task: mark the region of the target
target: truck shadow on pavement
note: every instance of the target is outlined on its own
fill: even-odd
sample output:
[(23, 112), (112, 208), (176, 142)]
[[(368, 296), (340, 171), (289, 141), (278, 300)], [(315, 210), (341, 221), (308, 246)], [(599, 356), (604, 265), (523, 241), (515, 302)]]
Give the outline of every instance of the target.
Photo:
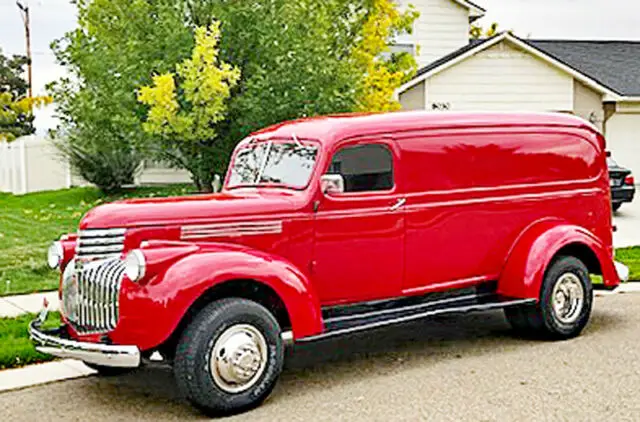
[[(398, 373), (416, 366), (427, 367), (434, 366), (441, 362), (487, 355), (496, 355), (513, 352), (522, 348), (549, 347), (555, 343), (518, 338), (512, 333), (501, 312), (487, 312), (474, 314), (441, 316), (404, 325), (366, 332), (347, 337), (291, 347), (286, 352), (285, 369), (274, 392), (263, 406), (283, 406), (301, 397), (338, 385), (346, 385), (369, 378), (373, 383), (376, 378)], [(118, 408), (117, 413), (125, 419), (133, 419), (142, 411), (147, 417), (155, 413), (163, 417), (192, 415), (196, 419), (201, 417), (195, 410), (185, 409), (188, 405), (177, 392), (170, 367), (160, 368), (142, 368), (129, 375), (116, 378), (91, 378), (91, 382), (77, 387), (84, 389), (97, 408), (106, 406)], [(600, 331), (612, 330), (625, 323), (617, 315), (595, 311), (583, 337), (597, 336)]]

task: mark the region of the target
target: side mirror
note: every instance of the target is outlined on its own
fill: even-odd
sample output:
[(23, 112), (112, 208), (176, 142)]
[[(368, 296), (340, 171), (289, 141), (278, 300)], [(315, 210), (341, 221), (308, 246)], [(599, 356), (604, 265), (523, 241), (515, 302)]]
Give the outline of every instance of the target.
[(220, 192), (222, 185), (221, 177), (219, 174), (215, 174), (214, 176), (213, 183), (213, 192), (216, 193)]
[(326, 174), (321, 176), (320, 183), (321, 191), (325, 194), (335, 194), (344, 193), (345, 189), (344, 179), (342, 175), (336, 174)]

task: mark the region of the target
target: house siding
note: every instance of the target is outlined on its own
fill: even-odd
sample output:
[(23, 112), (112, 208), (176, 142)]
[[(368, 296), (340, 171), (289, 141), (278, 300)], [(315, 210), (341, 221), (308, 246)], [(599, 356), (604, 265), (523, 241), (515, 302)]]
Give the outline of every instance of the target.
[(469, 10), (455, 2), (451, 0), (403, 0), (399, 2), (402, 7), (412, 4), (420, 14), (414, 25), (413, 35), (401, 37), (400, 42), (417, 44), (418, 50), (416, 57), (419, 67), (423, 67), (444, 56), (466, 45), (469, 39)]
[(574, 81), (574, 113), (578, 116), (590, 121), (602, 131), (605, 115), (602, 95), (594, 91), (590, 88), (578, 81)]
[(403, 110), (425, 110), (425, 84), (426, 83), (422, 82), (409, 89), (399, 95), (399, 101), (402, 106)]
[(573, 112), (574, 104), (574, 82), (571, 76), (552, 67), (541, 60), (505, 42), (501, 43), (481, 52), (434, 76), (426, 82), (427, 109), (445, 109), (458, 111), (473, 110), (552, 111)]

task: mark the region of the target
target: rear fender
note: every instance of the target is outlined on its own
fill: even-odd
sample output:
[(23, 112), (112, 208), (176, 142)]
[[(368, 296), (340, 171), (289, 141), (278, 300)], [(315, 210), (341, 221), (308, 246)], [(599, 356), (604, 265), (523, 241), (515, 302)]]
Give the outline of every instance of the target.
[(142, 349), (153, 348), (167, 340), (177, 327), (191, 306), (210, 289), (225, 282), (235, 280), (252, 280), (270, 287), (280, 298), (284, 304), (291, 322), (294, 339), (322, 333), (323, 329), (319, 300), (310, 282), (304, 274), (291, 263), (279, 257), (249, 248), (232, 245), (219, 245), (209, 244), (171, 263), (164, 271), (160, 271), (147, 282), (139, 285), (124, 279), (121, 297), (121, 321), (112, 339), (120, 343), (134, 342)]
[(592, 273), (601, 273), (605, 286), (614, 287), (620, 283), (612, 258), (607, 254), (607, 249), (599, 239), (587, 230), (581, 227), (569, 224), (561, 220), (543, 220), (532, 225), (518, 238), (509, 255), (498, 282), (498, 293), (505, 296), (524, 299), (531, 298), (538, 299), (546, 270), (555, 256), (565, 252), (578, 251), (590, 258), (595, 256), (595, 263), (581, 256), (577, 257), (590, 262), (585, 262)]

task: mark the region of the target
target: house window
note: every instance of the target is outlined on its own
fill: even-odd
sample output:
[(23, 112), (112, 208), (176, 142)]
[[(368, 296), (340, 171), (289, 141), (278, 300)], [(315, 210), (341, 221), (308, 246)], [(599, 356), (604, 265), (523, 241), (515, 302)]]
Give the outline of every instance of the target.
[(390, 46), (390, 53), (392, 54), (407, 53), (415, 56), (416, 50), (415, 44), (409, 43), (397, 43)]
[(344, 192), (354, 192), (383, 191), (390, 190), (394, 187), (393, 172), (393, 157), (391, 152), (386, 145), (379, 144), (366, 144), (353, 146), (343, 148), (335, 154), (329, 168), (328, 174), (339, 174), (344, 178), (345, 186)]

